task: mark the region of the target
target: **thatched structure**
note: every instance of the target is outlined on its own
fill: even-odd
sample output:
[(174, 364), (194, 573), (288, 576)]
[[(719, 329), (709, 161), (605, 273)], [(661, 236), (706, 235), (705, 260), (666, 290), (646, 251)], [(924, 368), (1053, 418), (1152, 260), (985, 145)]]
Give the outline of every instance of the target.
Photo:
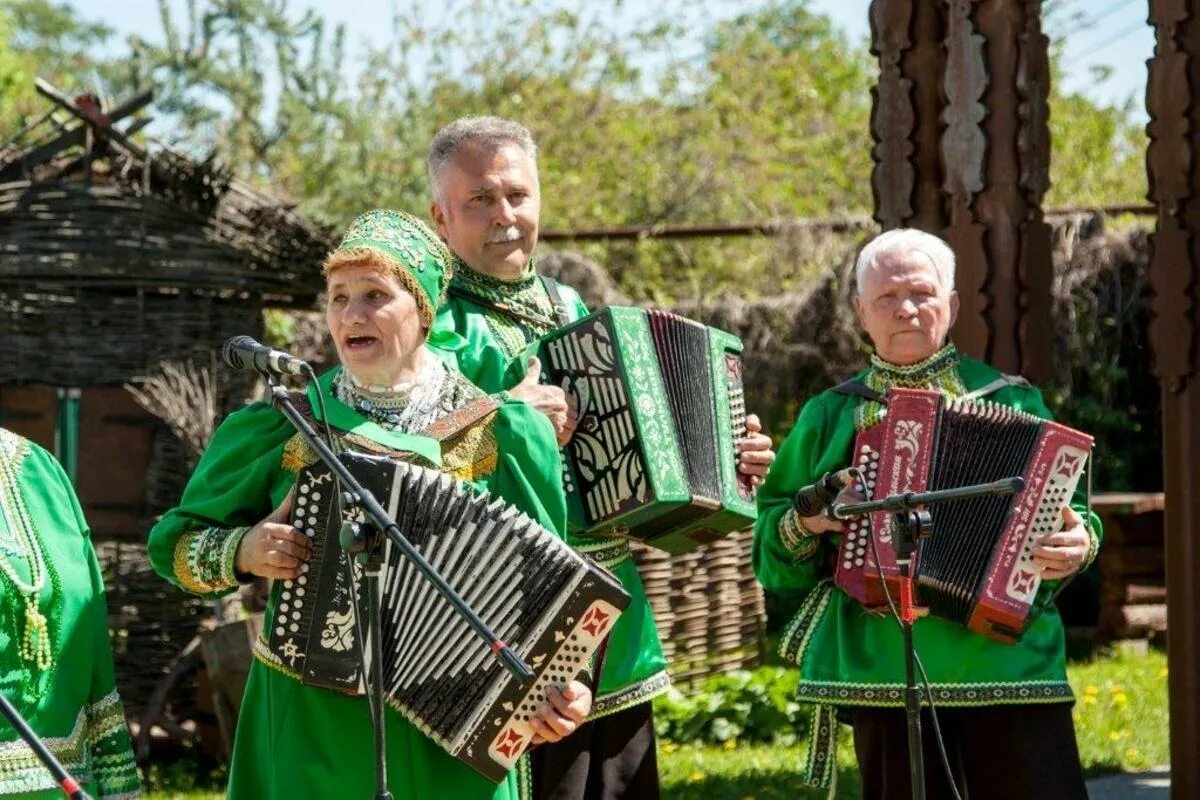
[[(211, 160), (197, 161), (165, 149), (150, 150), (132, 137), (148, 120), (135, 116), (151, 101), (149, 92), (107, 110), (91, 94), (69, 99), (39, 80), (38, 89), (48, 102), (47, 113), (0, 145), (0, 342), (0, 414), (3, 424), (58, 450), (65, 463), (77, 465), (77, 486), (106, 573), (119, 683), (129, 711), (136, 714), (209, 609), (150, 573), (143, 538), (155, 515), (176, 502), (194, 455), (159, 419), (137, 405), (121, 386), (159, 370), (164, 362), (188, 363), (212, 376), (220, 342), (232, 335), (261, 333), (263, 306), (310, 307), (319, 289), (319, 277), (311, 267), (325, 255), (330, 238), (286, 204), (260, 193)], [(215, 390), (218, 409), (243, 396), (247, 387), (222, 380)], [(64, 437), (64, 427), (79, 433)]]

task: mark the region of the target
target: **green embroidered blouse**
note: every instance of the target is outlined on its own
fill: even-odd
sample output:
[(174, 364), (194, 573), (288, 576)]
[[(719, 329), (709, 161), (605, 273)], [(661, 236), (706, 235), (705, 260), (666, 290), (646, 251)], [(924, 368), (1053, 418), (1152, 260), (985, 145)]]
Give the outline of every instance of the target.
[[(299, 469), (316, 459), (281, 413), (266, 403), (257, 403), (231, 414), (221, 425), (187, 485), (179, 506), (168, 512), (150, 533), (149, 548), (155, 571), (182, 588), (201, 595), (220, 595), (238, 585), (230, 558), (243, 534), (285, 499)], [(229, 783), (230, 798), (369, 797), (374, 788), (373, 749), (366, 699), (303, 685), (271, 655), (260, 638), (240, 714)], [(331, 427), (347, 447), (411, 453), (414, 460), (475, 482), (519, 508), (548, 529), (562, 533), (567, 515), (560, 480), (561, 462), (551, 426), (543, 416), (522, 403), (505, 403), (459, 434), (444, 441), (387, 430), (335, 397), (329, 389), (340, 367), (321, 375)], [(386, 710), (390, 789), (396, 796), (418, 800), (515, 800), (522, 795), (522, 778), (516, 769), (497, 787), (454, 758), (397, 713)], [(452, 371), (441, 399), (456, 407), (485, 396)], [(274, 587), (265, 616), (273, 618), (280, 591)], [(307, 394), (314, 414), (320, 416), (313, 385)]]
[[(454, 341), (444, 353), (467, 378), (487, 392), (500, 392), (513, 387), (524, 375), (524, 365), (513, 363), (535, 339), (558, 327), (556, 309), (531, 263), (527, 275), (510, 283), (477, 273), (460, 261), (456, 263), (450, 293), (435, 319), (433, 340)], [(668, 690), (670, 684), (666, 661), (642, 580), (633, 561), (626, 540), (609, 537), (587, 537), (568, 535), (569, 543), (615, 573), (632, 599), (629, 607), (622, 613), (609, 639), (591, 717), (603, 716), (645, 701)], [(576, 321), (590, 313), (577, 292), (569, 287), (558, 284), (568, 321)], [(508, 315), (486, 304), (514, 309), (517, 313)], [(487, 303), (471, 300), (474, 295)]]
[[(122, 706), (115, 687), (103, 580), (80, 505), (64, 471), (49, 453), (25, 439), (0, 427), (0, 655), (0, 689), (87, 792), (96, 798), (124, 798), (140, 796), (140, 786)], [(10, 726), (0, 724), (0, 796), (56, 799), (62, 796), (54, 780)]]

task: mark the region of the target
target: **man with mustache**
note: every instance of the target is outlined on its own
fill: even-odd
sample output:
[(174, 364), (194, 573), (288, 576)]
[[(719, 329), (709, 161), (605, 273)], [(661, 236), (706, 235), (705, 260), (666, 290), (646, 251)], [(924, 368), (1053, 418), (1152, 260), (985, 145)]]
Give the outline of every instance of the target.
[[(456, 256), (455, 274), (434, 327), (434, 342), (451, 340), (459, 370), (488, 393), (503, 391), (538, 408), (551, 419), (561, 446), (570, 439), (575, 423), (563, 390), (539, 384), (540, 364), (531, 358), (523, 378), (514, 386), (506, 379), (511, 363), (536, 339), (589, 313), (576, 291), (537, 274), (531, 257), (537, 241), (541, 202), (536, 161), (537, 149), (530, 132), (519, 123), (494, 117), (465, 117), (445, 126), (432, 141), (427, 164), (433, 195), (431, 214), (439, 233)], [(590, 718), (568, 741), (537, 747), (532, 753), (534, 797), (656, 800), (659, 792), (651, 699), (669, 688), (666, 663), (643, 585), (624, 538), (574, 536), (568, 541), (614, 572), (633, 599), (610, 634)], [(739, 468), (759, 484), (775, 456), (756, 416), (748, 415)]]

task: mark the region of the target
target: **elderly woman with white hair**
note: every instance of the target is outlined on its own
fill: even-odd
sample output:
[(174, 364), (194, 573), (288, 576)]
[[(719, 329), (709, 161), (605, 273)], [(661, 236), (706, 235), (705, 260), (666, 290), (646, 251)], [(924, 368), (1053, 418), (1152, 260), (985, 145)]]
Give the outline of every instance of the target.
[[(836, 719), (851, 723), (865, 797), (892, 800), (910, 797), (910, 780), (904, 697), (904, 653), (900, 628), (891, 617), (870, 612), (832, 582), (833, 562), (844, 523), (823, 515), (801, 517), (792, 501), (797, 491), (829, 472), (850, 466), (855, 433), (877, 420), (884, 409), (878, 399), (893, 387), (931, 388), (950, 398), (973, 395), (1045, 418), (1051, 417), (1039, 391), (1026, 381), (959, 354), (947, 338), (958, 312), (953, 253), (942, 240), (910, 228), (885, 232), (866, 245), (857, 260), (855, 310), (874, 348), (869, 366), (847, 382), (807, 401), (759, 493), (753, 560), (758, 578), (767, 589), (805, 598), (780, 648), (799, 668), (798, 699), (812, 705), (812, 733), (807, 778), (814, 783), (828, 782), (833, 769), (832, 745)], [(928, 675), (954, 779), (966, 798), (1086, 798), (1071, 716), (1072, 694), (1066, 678), (1064, 629), (1051, 601), (1014, 645), (1003, 644), (945, 620), (928, 616), (916, 620), (913, 638)], [(1099, 546), (1099, 524), (1082, 503), (1062, 508), (1062, 530), (1045, 536), (1034, 550), (1034, 563), (1051, 583), (1087, 568)], [(925, 775), (930, 798), (952, 796), (928, 720), (924, 740)], [(1043, 582), (1039, 601), (1052, 589)]]

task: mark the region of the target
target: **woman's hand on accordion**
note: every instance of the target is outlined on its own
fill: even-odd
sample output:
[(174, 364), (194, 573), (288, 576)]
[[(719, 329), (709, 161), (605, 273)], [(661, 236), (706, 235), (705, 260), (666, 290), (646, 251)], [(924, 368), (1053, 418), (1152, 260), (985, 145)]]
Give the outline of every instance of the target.
[(547, 687), (546, 699), (541, 703), (535, 715), (531, 718), (530, 723), (535, 733), (534, 742), (555, 742), (572, 733), (583, 723), (591, 709), (593, 696), (590, 688), (581, 681), (574, 680), (564, 685), (552, 684)]
[(239, 545), (236, 557), (236, 570), (240, 573), (278, 579), (290, 579), (299, 576), (306, 568), (306, 563), (311, 555), (311, 544), (308, 539), (288, 522), (294, 494), (290, 492), (274, 511), (247, 532)]
[(1033, 551), (1033, 564), (1042, 570), (1042, 579), (1049, 580), (1066, 578), (1079, 570), (1084, 563), (1090, 550), (1090, 537), (1082, 517), (1074, 509), (1064, 505), (1062, 514), (1064, 523), (1062, 531), (1044, 535)]
[(739, 456), (739, 471), (750, 477), (752, 486), (758, 486), (762, 484), (770, 466), (776, 458), (771, 439), (762, 432), (762, 425), (756, 414), (748, 414), (745, 421), (746, 436), (738, 442)]

